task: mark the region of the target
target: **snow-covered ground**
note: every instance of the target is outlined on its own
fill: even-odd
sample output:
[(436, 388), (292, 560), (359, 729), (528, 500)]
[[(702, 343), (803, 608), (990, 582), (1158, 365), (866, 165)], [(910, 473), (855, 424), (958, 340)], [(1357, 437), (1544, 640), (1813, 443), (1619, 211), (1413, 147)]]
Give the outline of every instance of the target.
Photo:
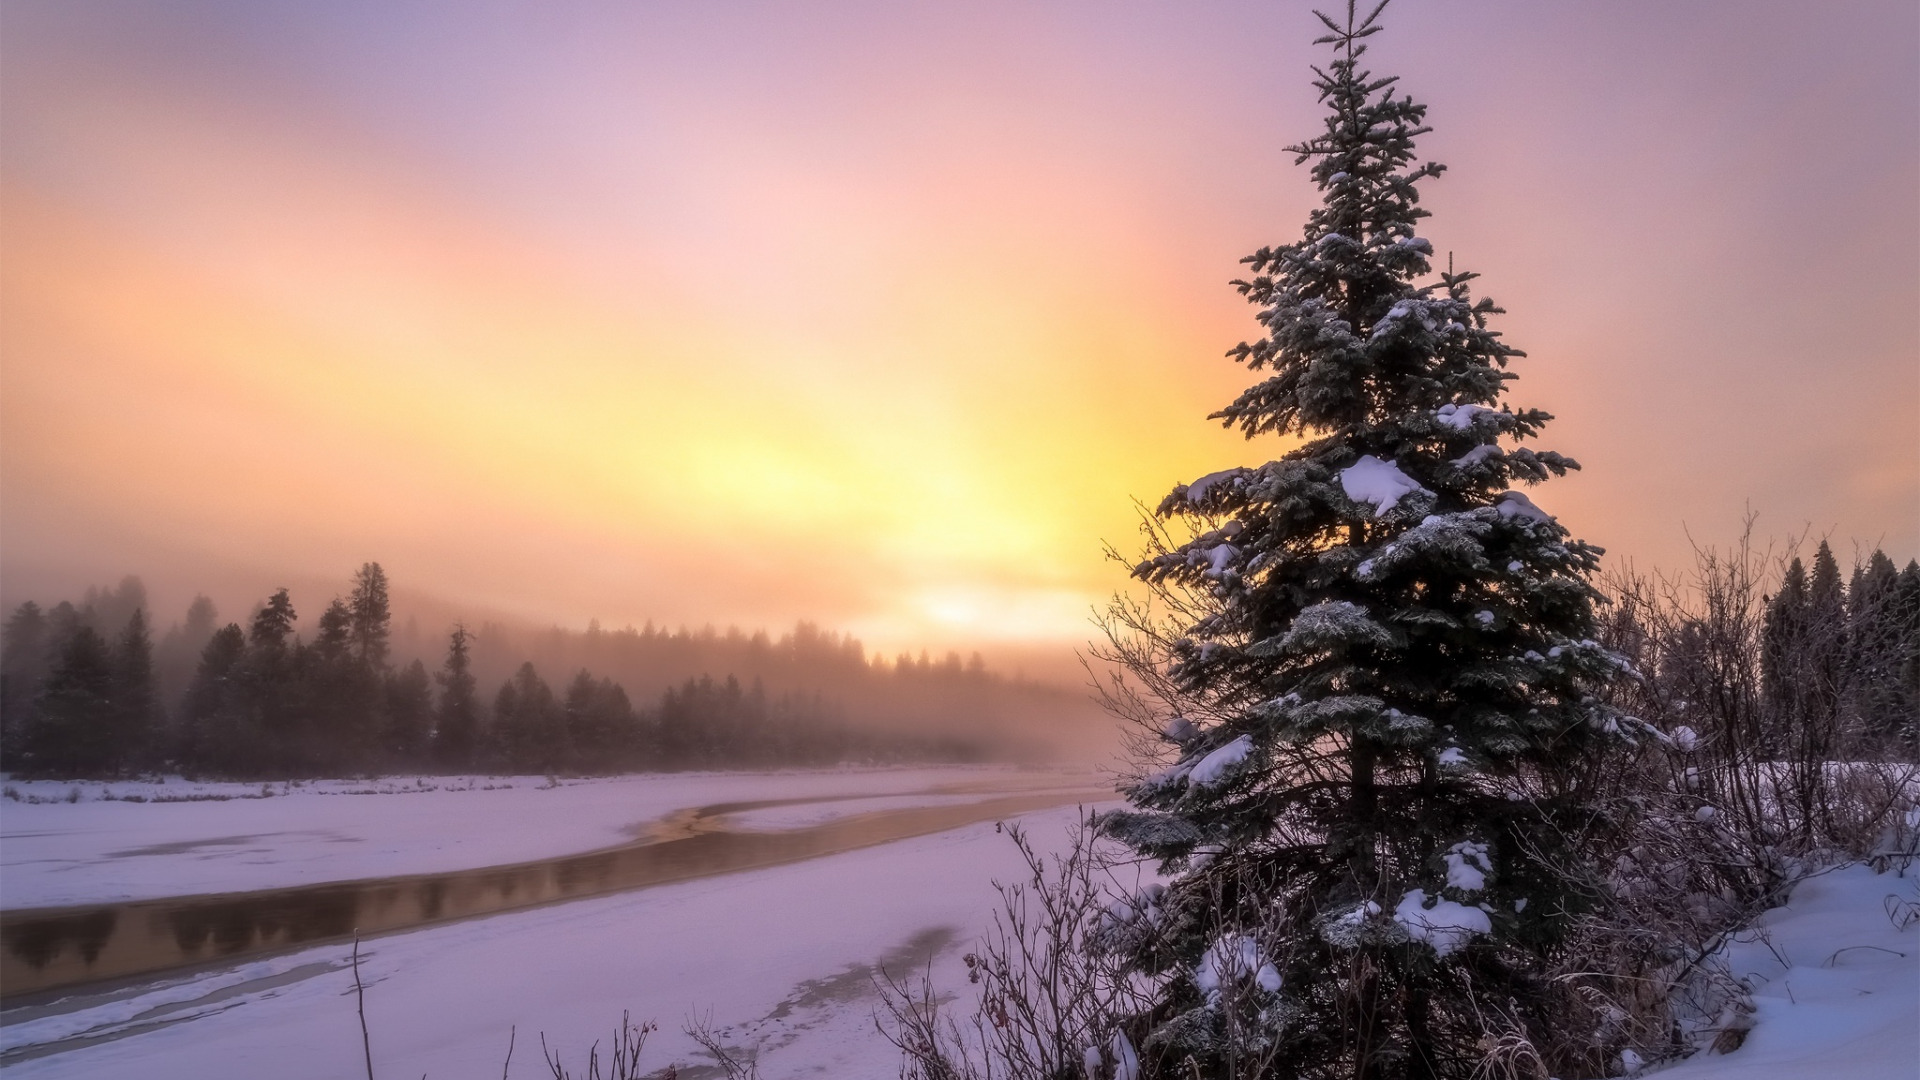
[(731, 819), (736, 826), (757, 829), (800, 827), (837, 817), (905, 806), (965, 802), (1011, 791), (1110, 787), (1096, 774), (993, 767), (943, 767), (903, 769), (840, 769), (754, 773), (680, 773), (553, 781), (540, 777), (443, 777), (277, 784), (10, 782), (0, 803), (0, 907), (11, 909), (250, 890), (333, 881), (469, 869), (581, 852), (623, 843), (676, 810), (721, 803), (792, 799), (832, 800), (743, 812)]
[[(1020, 875), (1018, 852), (993, 824), (984, 824), (806, 862), (443, 926), (371, 941), (363, 946), (361, 968), (377, 1076), (462, 1078), (500, 1074), (511, 1028), (519, 1031), (511, 1076), (541, 1077), (540, 1032), (578, 1068), (590, 1043), (607, 1039), (623, 1011), (661, 1023), (646, 1059), (656, 1067), (703, 1060), (679, 1028), (688, 1016), (709, 1015), (735, 1045), (758, 1048), (767, 1080), (806, 1077), (888, 1077), (896, 1074), (897, 1054), (874, 1030), (872, 974), (880, 963), (901, 974), (926, 971), (950, 991), (968, 989), (959, 957), (987, 925), (996, 898), (990, 880)], [(330, 945), (126, 996), (94, 999), (79, 1010), (41, 1014), (16, 1009), (1, 1018), (0, 1043), (15, 1048), (73, 1038), (100, 1041), (9, 1063), (8, 1078), (134, 1075), (162, 1080), (223, 1076), (338, 1079), (362, 1074), (361, 1044), (346, 948)], [(1077, 812), (1064, 808), (1026, 817), (1036, 842), (1061, 841)]]
[(1703, 1054), (1648, 1074), (1663, 1080), (1911, 1080), (1920, 1075), (1920, 866), (1909, 868), (1903, 876), (1854, 865), (1807, 879), (1794, 889), (1786, 905), (1763, 914), (1754, 927), (1738, 935), (1727, 956), (1733, 974), (1754, 986), (1755, 1025), (1742, 1046), (1729, 1055)]
[[(875, 969), (926, 972), (964, 1002), (968, 988), (960, 957), (988, 924), (996, 897), (990, 881), (1021, 874), (1017, 851), (990, 823), (822, 858), (414, 931), (365, 942), (361, 966), (377, 1076), (497, 1076), (516, 1028), (512, 1077), (541, 1077), (540, 1033), (578, 1069), (588, 1044), (608, 1038), (623, 1012), (660, 1023), (646, 1058), (655, 1068), (704, 1060), (679, 1028), (689, 1016), (708, 1015), (733, 1045), (758, 1048), (766, 1079), (894, 1076), (897, 1056), (873, 1028)], [(414, 869), (467, 867), (620, 843), (637, 826), (684, 807), (779, 798), (829, 800), (738, 813), (735, 826), (794, 829), (836, 815), (946, 802), (977, 792), (1076, 786), (1089, 777), (984, 768), (620, 778), (550, 787), (536, 777), (505, 788), (346, 797), (367, 785), (314, 785), (266, 800), (141, 804), (101, 801), (2, 804), (5, 894), (88, 898), (256, 887)], [(1731, 1055), (1705, 1054), (1652, 1073), (1664, 1080), (1913, 1079), (1920, 1067), (1920, 866), (1903, 876), (1850, 867), (1811, 878), (1730, 947), (1731, 968), (1755, 986), (1755, 1028)], [(0, 1013), (8, 1078), (137, 1075), (162, 1080), (216, 1076), (334, 1077), (361, 1075), (360, 1035), (346, 947), (327, 946), (161, 982)], [(1036, 842), (1061, 842), (1076, 813), (1067, 807), (1025, 816)]]

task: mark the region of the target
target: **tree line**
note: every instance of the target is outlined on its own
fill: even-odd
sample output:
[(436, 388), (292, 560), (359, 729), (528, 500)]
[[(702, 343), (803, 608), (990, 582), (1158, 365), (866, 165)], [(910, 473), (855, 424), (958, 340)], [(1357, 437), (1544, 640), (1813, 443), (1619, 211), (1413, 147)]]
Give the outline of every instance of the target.
[[(838, 704), (818, 691), (770, 694), (759, 680), (701, 674), (669, 686), (654, 701), (636, 706), (621, 683), (581, 668), (556, 692), (530, 660), (521, 662), (490, 697), (483, 693), (475, 663), (476, 635), (456, 624), (433, 671), (424, 660), (394, 661), (389, 580), (378, 563), (367, 563), (355, 574), (348, 594), (327, 604), (309, 640), (296, 633), (297, 613), (287, 588), (267, 596), (247, 622), (216, 627), (212, 603), (198, 597), (181, 626), (155, 644), (138, 579), (45, 609), (29, 600), (7, 617), (0, 657), (0, 756), (9, 772), (23, 776), (108, 777), (162, 770), (217, 777), (295, 777), (414, 770), (568, 773), (900, 760), (977, 760), (990, 754), (984, 740), (929, 731), (884, 731), (849, 722)], [(859, 645), (802, 625), (799, 648), (859, 658)], [(963, 672), (957, 656), (940, 669), (978, 682), (988, 679), (978, 662)], [(933, 674), (935, 667), (907, 662), (904, 676)], [(197, 637), (203, 639), (189, 666), (180, 654)], [(185, 685), (168, 692), (170, 666)]]
[(1817, 547), (1810, 572), (1797, 557), (1791, 560), (1775, 593), (1766, 599), (1761, 667), (1766, 713), (1776, 721), (1764, 735), (1769, 748), (1777, 752), (1790, 748), (1786, 733), (1824, 730), (1854, 733), (1856, 740), (1893, 740), (1910, 753), (1920, 749), (1920, 564), (1910, 561), (1902, 571), (1879, 549), (1855, 566), (1846, 585), (1830, 546), (1823, 540)]

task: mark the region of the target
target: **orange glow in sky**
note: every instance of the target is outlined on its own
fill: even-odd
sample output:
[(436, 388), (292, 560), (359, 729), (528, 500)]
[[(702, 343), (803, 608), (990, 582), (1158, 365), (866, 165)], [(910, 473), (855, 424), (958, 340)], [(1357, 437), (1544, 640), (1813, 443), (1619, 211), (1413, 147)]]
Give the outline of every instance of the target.
[[(781, 625), (809, 617), (887, 648), (1072, 645), (1088, 638), (1087, 612), (1126, 582), (1102, 543), (1131, 550), (1137, 511), (1181, 480), (1284, 453), (1279, 441), (1251, 446), (1203, 419), (1249, 380), (1220, 354), (1257, 328), (1227, 282), (1248, 250), (1296, 237), (1314, 193), (1282, 148), (1320, 123), (1308, 82), (1315, 23), (1299, 5), (701, 5), (119, 4), (15, 0), (0, 13), (0, 587), (8, 601), (57, 599), (132, 572), (148, 580), (164, 627), (197, 589), (214, 593), (227, 616), (275, 584), (339, 579), (370, 558), (416, 594), (540, 620)], [(1537, 496), (1577, 533), (1642, 564), (1677, 565), (1689, 542), (1730, 540), (1749, 505), (1765, 531), (1880, 543), (1902, 563), (1920, 547), (1920, 143), (1911, 3), (1595, 6), (1401, 1), (1374, 57), (1432, 109), (1424, 151), (1451, 169), (1428, 189), (1432, 238), (1511, 311), (1501, 326), (1527, 352), (1512, 399), (1559, 414), (1545, 441), (1588, 467)]]

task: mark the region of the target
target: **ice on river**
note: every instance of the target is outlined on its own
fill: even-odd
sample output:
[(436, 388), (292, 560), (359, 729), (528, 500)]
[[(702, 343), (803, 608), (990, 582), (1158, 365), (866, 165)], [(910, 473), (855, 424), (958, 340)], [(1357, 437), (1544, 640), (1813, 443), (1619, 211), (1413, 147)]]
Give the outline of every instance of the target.
[[(898, 1055), (873, 1029), (874, 977), (881, 965), (903, 978), (927, 970), (948, 991), (969, 990), (960, 957), (987, 926), (995, 899), (990, 880), (1021, 877), (1018, 852), (991, 823), (819, 859), (459, 923), (368, 941), (360, 965), (377, 1076), (471, 1077), (500, 1074), (511, 1028), (518, 1031), (511, 1077), (548, 1076), (539, 1058), (541, 1032), (578, 1072), (590, 1043), (605, 1042), (623, 1011), (661, 1023), (645, 1057), (651, 1069), (705, 1060), (679, 1029), (688, 1016), (708, 1014), (732, 1045), (758, 1049), (767, 1080), (804, 1076), (879, 1077), (895, 1075)], [(133, 1075), (162, 1080), (224, 1076), (271, 1076), (284, 1080), (361, 1075), (360, 1036), (346, 947), (330, 946), (235, 966), (234, 973), (145, 992), (141, 999), (96, 999), (83, 1011), (34, 1017), (9, 1012), (0, 1035), (15, 1045), (86, 1033), (102, 1041), (8, 1064), (8, 1080)], [(1069, 807), (1026, 816), (1033, 837), (1044, 845), (1061, 842), (1077, 811)]]

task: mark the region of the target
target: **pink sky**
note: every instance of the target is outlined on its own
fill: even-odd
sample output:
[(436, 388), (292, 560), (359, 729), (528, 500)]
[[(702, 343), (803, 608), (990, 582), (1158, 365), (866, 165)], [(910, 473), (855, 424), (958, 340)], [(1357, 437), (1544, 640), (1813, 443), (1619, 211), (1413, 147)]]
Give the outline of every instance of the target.
[[(381, 560), (404, 592), (536, 620), (783, 625), (810, 617), (886, 648), (1067, 647), (1087, 638), (1086, 611), (1126, 582), (1101, 543), (1132, 547), (1134, 506), (1202, 473), (1279, 456), (1283, 442), (1247, 444), (1203, 419), (1249, 380), (1220, 354), (1256, 329), (1228, 282), (1249, 250), (1297, 237), (1313, 191), (1281, 147), (1318, 127), (1308, 70), (1315, 25), (1303, 4), (138, 4), (11, 0), (0, 12), (0, 593), (53, 600), (132, 571), (147, 579), (165, 626), (198, 588), (232, 614), (276, 584), (308, 586), (313, 610), (364, 560)], [(1550, 4), (1399, 0), (1372, 58), (1432, 109), (1423, 151), (1451, 168), (1427, 189), (1430, 236), (1512, 313), (1500, 325), (1527, 352), (1512, 399), (1559, 415), (1543, 441), (1587, 466), (1535, 495), (1575, 532), (1645, 566), (1684, 562), (1690, 540), (1728, 542), (1751, 506), (1763, 534), (1824, 533), (1911, 559), (1920, 544), (1920, 22), (1913, 3)]]

